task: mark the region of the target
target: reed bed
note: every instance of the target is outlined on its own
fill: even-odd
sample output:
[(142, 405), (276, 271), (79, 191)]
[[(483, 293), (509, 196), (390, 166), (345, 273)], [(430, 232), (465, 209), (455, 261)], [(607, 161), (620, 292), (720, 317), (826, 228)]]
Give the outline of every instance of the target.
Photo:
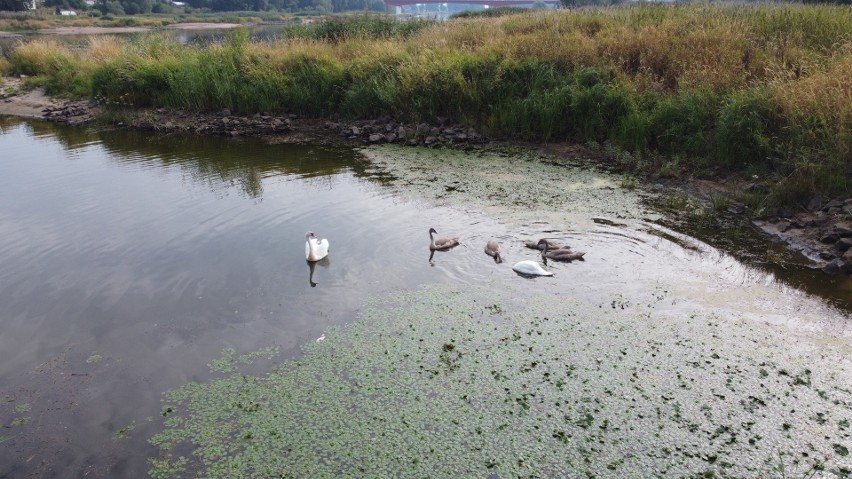
[(226, 107), (236, 112), (285, 111), (304, 115), (366, 118), (389, 115), (405, 121), (432, 121), (442, 116), (500, 136), (533, 140), (591, 142), (631, 152), (637, 167), (646, 167), (653, 158), (673, 159), (693, 171), (771, 175), (782, 180), (773, 195), (786, 202), (801, 201), (811, 194), (849, 194), (852, 162), (852, 8), (835, 6), (694, 4), (690, 5), (653, 5), (573, 11), (536, 11), (493, 18), (464, 18), (442, 23), (393, 24), (380, 17), (355, 17), (309, 26), (289, 27), (279, 42), (251, 44), (246, 32), (235, 32), (226, 43), (201, 47), (180, 46), (156, 35), (136, 44), (102, 40), (77, 51), (47, 39), (21, 45), (9, 56), (9, 71), (37, 76), (52, 92), (96, 96), (137, 106), (160, 106), (213, 110)]

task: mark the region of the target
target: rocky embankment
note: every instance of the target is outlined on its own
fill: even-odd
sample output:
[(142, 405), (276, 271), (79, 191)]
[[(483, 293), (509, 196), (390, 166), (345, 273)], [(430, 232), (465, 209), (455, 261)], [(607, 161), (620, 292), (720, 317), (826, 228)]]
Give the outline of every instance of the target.
[(823, 271), (832, 274), (852, 274), (852, 198), (843, 199), (838, 198), (825, 201), (820, 198), (814, 198), (808, 206), (807, 211), (796, 213), (783, 212), (778, 216), (753, 222), (770, 236), (789, 245), (793, 249), (801, 252), (822, 267)]
[(215, 113), (203, 113), (169, 110), (160, 108), (138, 112), (129, 125), (120, 122), (118, 126), (128, 126), (167, 133), (185, 133), (215, 135), (234, 137), (265, 137), (273, 140), (277, 137), (293, 136), (297, 139), (307, 135), (327, 137), (332, 136), (347, 142), (366, 144), (397, 143), (415, 146), (432, 146), (487, 143), (487, 138), (472, 129), (442, 121), (435, 125), (398, 122), (389, 117), (373, 120), (341, 122), (302, 118), (294, 114), (276, 115), (267, 114), (235, 115), (228, 108)]

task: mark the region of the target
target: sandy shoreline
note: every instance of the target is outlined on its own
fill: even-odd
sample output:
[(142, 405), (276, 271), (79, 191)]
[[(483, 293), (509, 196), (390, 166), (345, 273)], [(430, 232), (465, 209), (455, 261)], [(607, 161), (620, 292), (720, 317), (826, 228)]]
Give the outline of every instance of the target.
[(0, 92), (0, 115), (17, 116), (31, 118), (42, 118), (45, 108), (55, 108), (61, 106), (64, 102), (60, 100), (53, 99), (47, 96), (41, 88), (22, 93), (18, 93), (21, 83), (19, 79), (8, 78), (4, 78)]

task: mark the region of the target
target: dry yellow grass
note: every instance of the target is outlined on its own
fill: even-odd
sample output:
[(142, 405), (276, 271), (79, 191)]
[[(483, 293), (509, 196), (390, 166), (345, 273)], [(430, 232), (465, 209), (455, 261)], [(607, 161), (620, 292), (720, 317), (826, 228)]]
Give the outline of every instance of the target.
[(86, 61), (96, 64), (110, 61), (122, 55), (125, 50), (125, 46), (122, 41), (113, 36), (94, 35), (87, 38), (87, 48)]
[(775, 99), (782, 108), (787, 116), (791, 118), (812, 118), (822, 122), (827, 129), (852, 131), (852, 72), (852, 54), (846, 54), (827, 70), (814, 73), (797, 81), (790, 81), (777, 84), (773, 91)]

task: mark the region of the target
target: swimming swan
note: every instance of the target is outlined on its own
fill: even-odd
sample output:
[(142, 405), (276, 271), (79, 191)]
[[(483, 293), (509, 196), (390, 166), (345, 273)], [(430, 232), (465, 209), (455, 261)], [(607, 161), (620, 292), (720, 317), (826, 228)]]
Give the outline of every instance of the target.
[(323, 239), (321, 240), (317, 239), (314, 233), (309, 231), (306, 234), (305, 252), (307, 261), (312, 262), (318, 261), (324, 258), (328, 255), (329, 243), (327, 239)]
[(494, 240), (489, 240), (486, 245), (484, 250), (487, 255), (493, 257), (496, 263), (502, 263), (502, 258), (500, 254), (500, 247), (498, 242)]
[(541, 253), (543, 259), (549, 258), (558, 261), (570, 261), (582, 258), (585, 254), (585, 252), (577, 251), (567, 248), (562, 248), (551, 250), (546, 239), (540, 239), (539, 244), (543, 249)]
[(524, 260), (526, 261), (521, 261), (515, 264), (512, 268), (515, 272), (525, 275), (538, 276), (553, 276), (555, 273), (544, 270), (536, 261)]
[(441, 238), (437, 239), (433, 238), (433, 234), (437, 234), (437, 232), (434, 228), (430, 228), (429, 232), (430, 238), (430, 250), (434, 251), (437, 250), (446, 250), (456, 246), (459, 244), (459, 237), (447, 238)]
[(566, 249), (571, 248), (565, 245), (564, 247), (554, 240), (543, 238), (538, 241), (526, 240), (525, 239), (524, 243), (527, 248), (541, 250), (545, 247), (542, 245), (542, 241), (546, 242), (548, 248), (553, 250), (565, 248)]

